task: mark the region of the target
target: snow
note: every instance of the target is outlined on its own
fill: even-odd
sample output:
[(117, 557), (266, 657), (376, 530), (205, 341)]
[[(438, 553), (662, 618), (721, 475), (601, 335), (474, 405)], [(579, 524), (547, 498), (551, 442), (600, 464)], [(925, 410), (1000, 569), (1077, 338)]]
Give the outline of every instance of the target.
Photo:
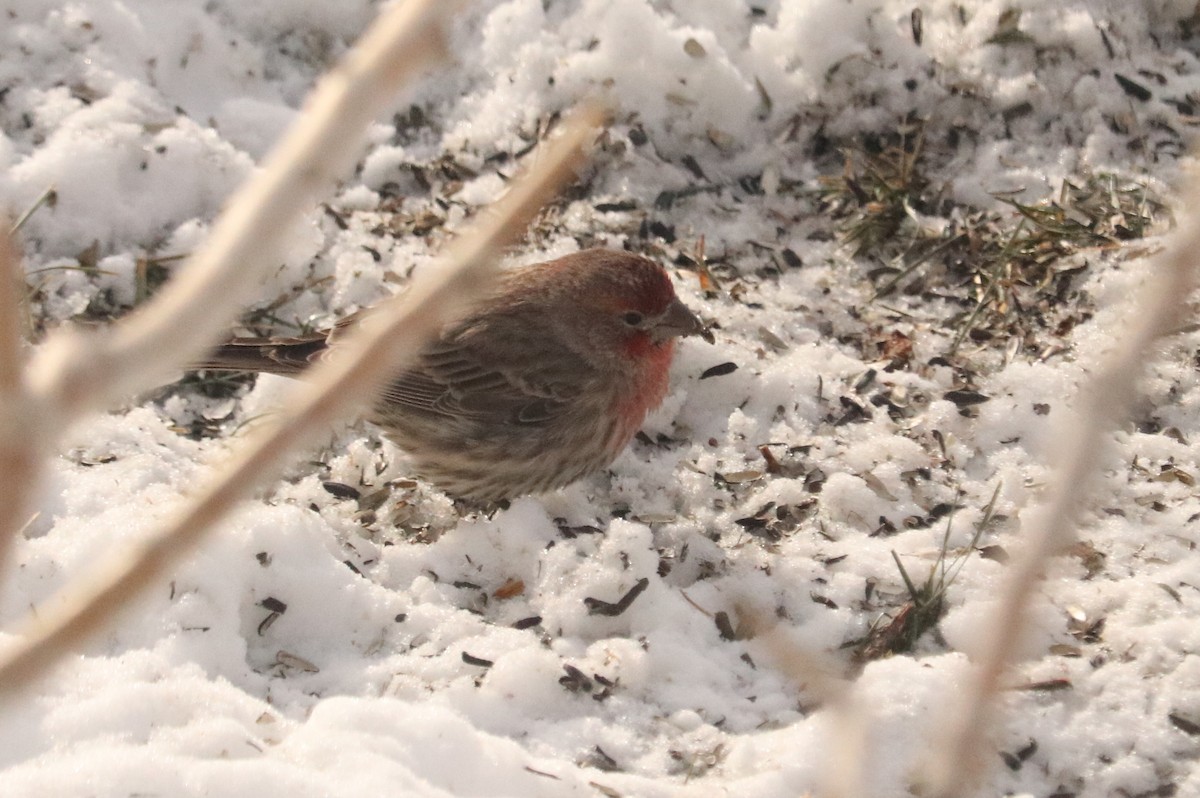
[[(780, 650), (780, 639), (850, 677), (866, 720), (869, 795), (904, 796), (944, 708), (960, 697), (1007, 566), (972, 553), (947, 593), (948, 614), (911, 652), (867, 663), (857, 675), (845, 644), (908, 597), (892, 553), (922, 582), (943, 545), (968, 546), (994, 492), (996, 518), (977, 545), (1015, 553), (1021, 524), (1043, 492), (1072, 395), (1118, 338), (1155, 240), (1088, 252), (1078, 287), (1097, 305), (1050, 357), (975, 348), (974, 388), (991, 398), (965, 416), (944, 394), (961, 386), (962, 372), (940, 360), (953, 338), (944, 307), (910, 295), (874, 301), (868, 263), (835, 238), (816, 198), (819, 175), (840, 175), (840, 159), (823, 148), (894, 130), (911, 115), (928, 119), (927, 172), (953, 202), (996, 211), (999, 194), (1036, 202), (1079, 174), (1113, 172), (1167, 196), (1183, 170), (1199, 76), (1193, 2), (923, 3), (921, 43), (912, 36), (912, 4), (886, 0), (718, 0), (691, 4), (632, 0), (486, 0), (455, 13), (454, 62), (436, 68), (369, 131), (370, 148), (329, 203), (306, 216), (245, 324), (288, 334), (374, 303), (429, 263), (461, 222), (499, 195), (549, 116), (594, 91), (614, 104), (614, 120), (578, 192), (549, 212), (507, 260), (524, 264), (596, 244), (644, 250), (671, 267), (681, 298), (718, 326), (716, 343), (683, 342), (666, 401), (608, 472), (488, 515), (466, 511), (408, 474), (405, 457), (365, 424), (344, 425), (223, 526), (171, 576), (0, 713), (0, 795), (555, 796), (796, 795), (822, 791), (840, 750), (840, 721)], [(16, 216), (52, 186), (56, 194), (21, 230), (33, 314), (44, 324), (94, 323), (136, 301), (139, 258), (187, 253), (301, 106), (305, 90), (352, 42), (379, 4), (176, 0), (6, 0), (0, 36), (0, 205)], [(1120, 430), (1076, 549), (1049, 562), (994, 739), (982, 795), (1191, 795), (1200, 792), (1196, 527), (1200, 384), (1194, 361), (1200, 333), (1189, 327), (1157, 349), (1133, 422)], [(264, 378), (228, 395), (179, 384), (73, 429), (62, 442), (0, 588), (0, 621), (10, 626), (107, 550), (161, 523), (286, 392), (286, 380)], [(913, 339), (912, 367), (893, 370), (858, 339), (882, 340), (895, 330)], [(695, 257), (701, 238), (722, 290), (707, 295), (680, 256)], [(646, 588), (617, 616), (589, 613), (587, 599), (617, 602), (644, 579)], [(908, 404), (897, 419), (868, 400), (886, 388)], [(869, 416), (839, 425), (845, 398), (869, 407)], [(1151, 89), (1144, 102), (1121, 90), (1115, 72)], [(737, 521), (760, 516), (779, 525), (773, 538)], [(1017, 9), (1017, 39), (994, 41)], [(769, 474), (762, 447), (784, 465)], [(701, 377), (726, 361), (735, 372)]]

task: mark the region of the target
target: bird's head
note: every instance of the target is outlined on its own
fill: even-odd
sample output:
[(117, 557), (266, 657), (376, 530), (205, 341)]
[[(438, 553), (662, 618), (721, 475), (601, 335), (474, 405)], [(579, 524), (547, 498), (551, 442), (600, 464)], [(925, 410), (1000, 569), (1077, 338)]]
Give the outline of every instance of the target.
[(562, 270), (563, 282), (577, 299), (577, 314), (567, 321), (587, 343), (591, 355), (616, 361), (669, 360), (675, 338), (697, 334), (711, 342), (711, 334), (697, 316), (679, 300), (669, 277), (663, 268), (651, 260), (629, 253), (599, 249), (593, 249), (567, 256), (554, 264)]

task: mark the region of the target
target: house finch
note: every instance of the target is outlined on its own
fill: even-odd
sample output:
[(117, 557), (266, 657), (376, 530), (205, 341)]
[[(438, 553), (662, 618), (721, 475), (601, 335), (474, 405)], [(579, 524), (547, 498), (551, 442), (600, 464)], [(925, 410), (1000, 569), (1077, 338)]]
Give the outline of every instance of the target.
[[(701, 321), (676, 297), (670, 278), (656, 262), (624, 252), (594, 249), (503, 273), (491, 294), (424, 349), (417, 362), (390, 382), (368, 416), (414, 458), (418, 473), (456, 497), (486, 502), (559, 488), (611, 464), (665, 394), (676, 337), (697, 334), (713, 340)], [(255, 371), (294, 376), (339, 340), (339, 333), (353, 317), (327, 331), (296, 339), (232, 339), (196, 368)]]

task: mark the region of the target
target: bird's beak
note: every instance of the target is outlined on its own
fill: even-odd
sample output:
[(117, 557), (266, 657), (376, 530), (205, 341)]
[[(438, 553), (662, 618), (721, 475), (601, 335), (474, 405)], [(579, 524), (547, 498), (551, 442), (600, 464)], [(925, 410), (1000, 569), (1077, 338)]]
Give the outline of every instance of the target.
[(655, 337), (662, 340), (674, 337), (681, 337), (693, 335), (698, 335), (711, 344), (715, 340), (713, 334), (689, 308), (676, 297), (654, 327)]

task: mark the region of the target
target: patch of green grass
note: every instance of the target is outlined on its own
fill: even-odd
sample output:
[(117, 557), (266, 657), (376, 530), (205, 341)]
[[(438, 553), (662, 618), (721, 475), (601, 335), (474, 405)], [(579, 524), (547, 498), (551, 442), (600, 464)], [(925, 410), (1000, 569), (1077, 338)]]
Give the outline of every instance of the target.
[(852, 647), (854, 660), (863, 663), (895, 654), (911, 652), (923, 635), (934, 630), (945, 613), (947, 592), (984, 533), (996, 520), (995, 505), (1001, 487), (997, 485), (976, 526), (971, 540), (967, 546), (951, 556), (949, 545), (953, 514), (949, 518), (938, 556), (923, 582), (919, 584), (914, 583), (897, 554), (893, 550), (893, 557), (909, 596), (908, 600), (880, 615), (862, 638), (847, 643), (845, 647)]

